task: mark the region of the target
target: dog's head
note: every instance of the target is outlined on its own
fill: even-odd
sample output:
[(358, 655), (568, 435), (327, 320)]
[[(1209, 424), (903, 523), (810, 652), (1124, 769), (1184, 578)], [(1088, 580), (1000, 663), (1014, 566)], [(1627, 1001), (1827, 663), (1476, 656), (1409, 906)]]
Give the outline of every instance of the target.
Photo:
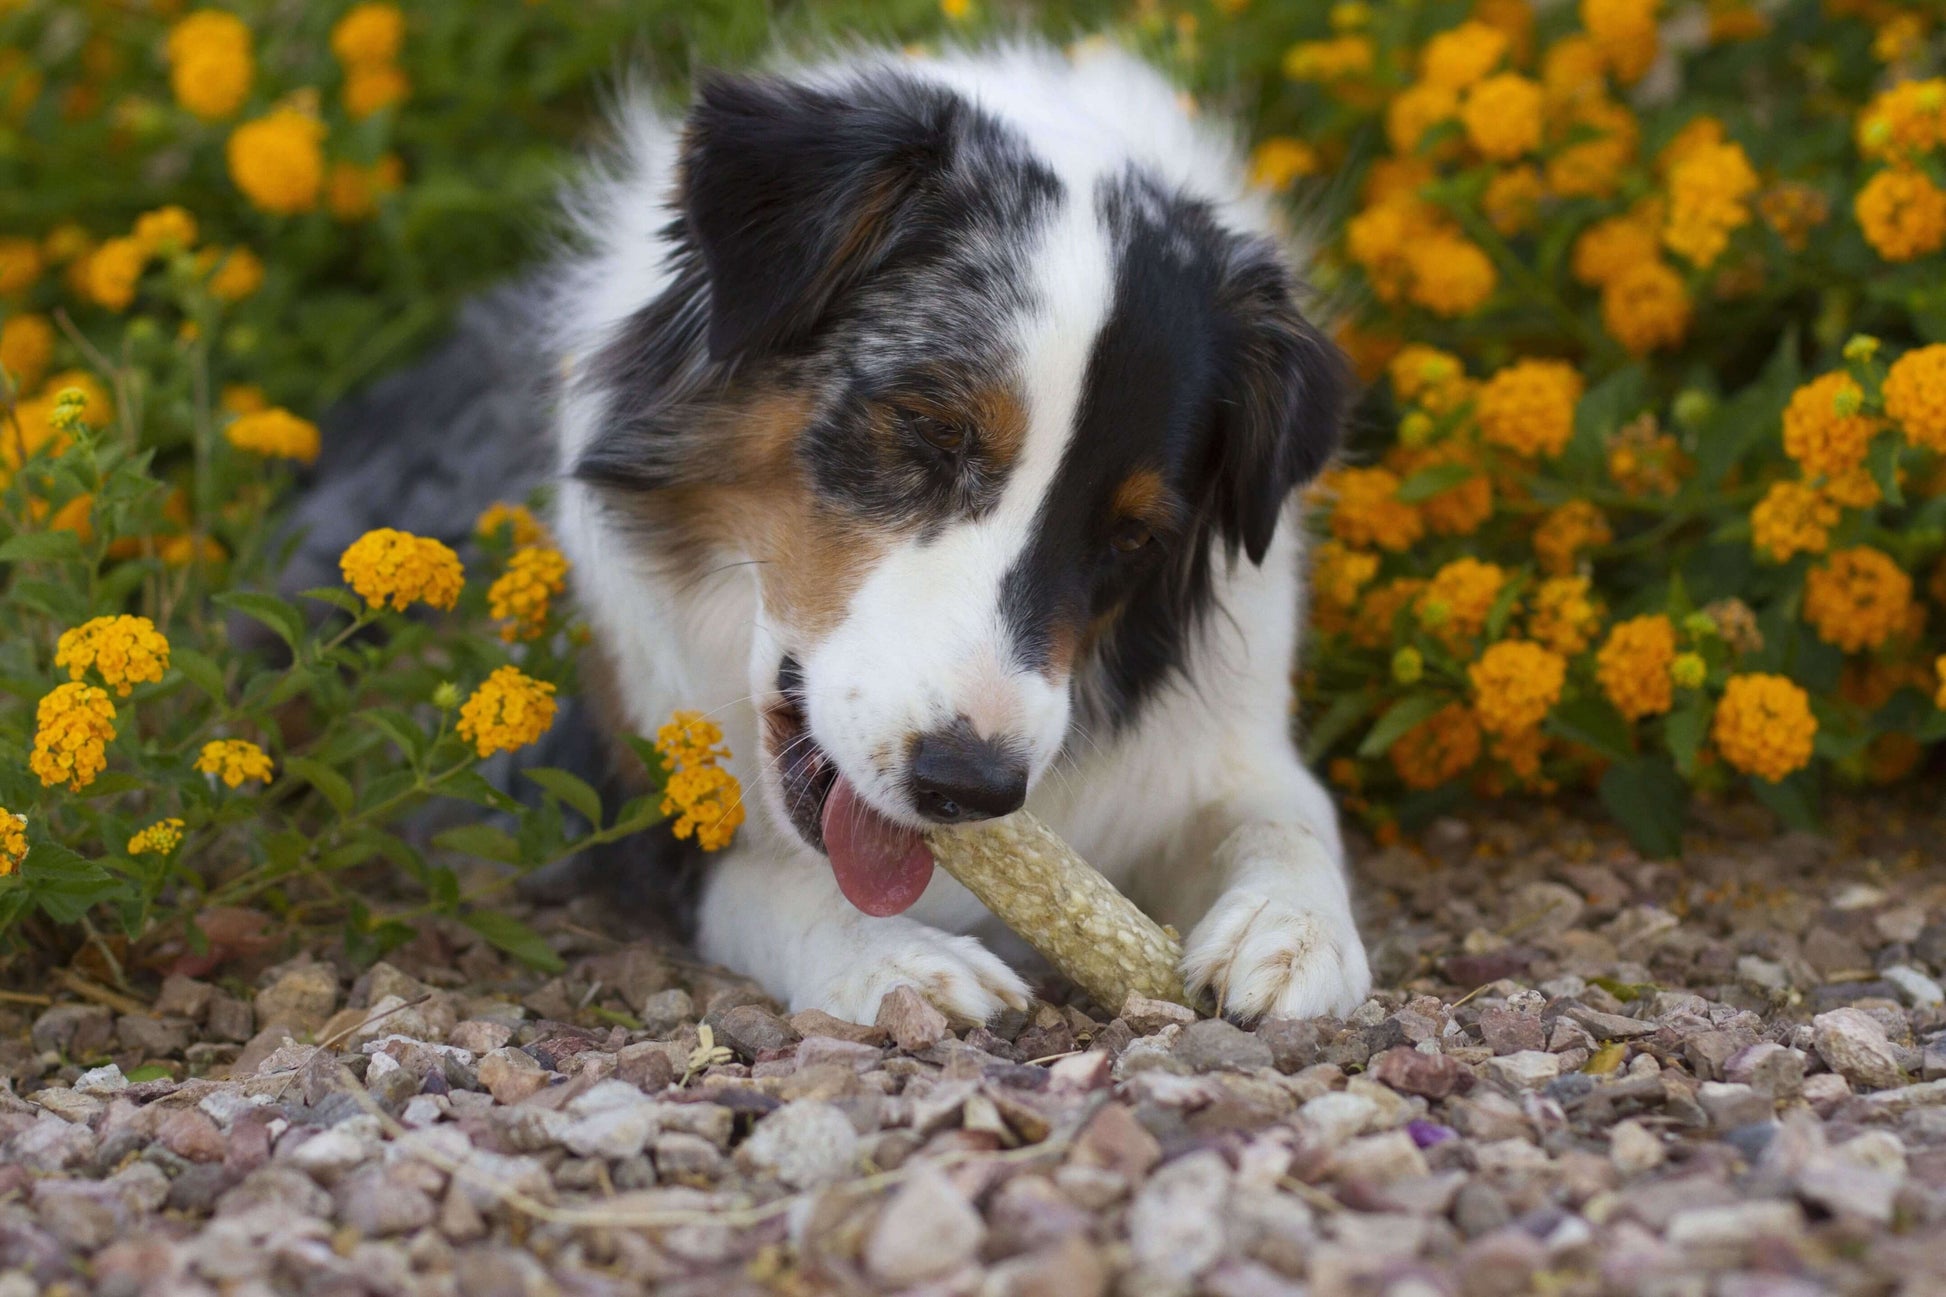
[(728, 555), (752, 559), (760, 596), (752, 682), (764, 712), (766, 801), (832, 861), (848, 897), (870, 913), (893, 913), (916, 900), (931, 872), (919, 827), (1010, 813), (1061, 751), (1078, 708), (1098, 731), (1120, 722), (1183, 661), (1223, 563), (1263, 561), (1288, 498), (1333, 452), (1344, 381), (1337, 352), (1299, 312), (1291, 273), (1270, 240), (1227, 227), (1215, 205), (1173, 190), (1141, 167), (1007, 126), (951, 91), (889, 70), (843, 80), (705, 79), (686, 123), (673, 225), (674, 275), (664, 292), (629, 321), (594, 368), (609, 415), (574, 467), (647, 533), (658, 556), (710, 571)]

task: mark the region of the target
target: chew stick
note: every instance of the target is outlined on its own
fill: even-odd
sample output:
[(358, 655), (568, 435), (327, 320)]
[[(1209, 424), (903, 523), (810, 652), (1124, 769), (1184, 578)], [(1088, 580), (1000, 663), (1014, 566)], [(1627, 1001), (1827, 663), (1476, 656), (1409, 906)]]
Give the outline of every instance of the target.
[(1042, 822), (1024, 811), (975, 825), (934, 829), (926, 836), (937, 864), (958, 880), (996, 916), (1106, 1010), (1119, 1010), (1131, 992), (1188, 1006), (1178, 970), (1183, 950), (1178, 936), (1146, 916)]

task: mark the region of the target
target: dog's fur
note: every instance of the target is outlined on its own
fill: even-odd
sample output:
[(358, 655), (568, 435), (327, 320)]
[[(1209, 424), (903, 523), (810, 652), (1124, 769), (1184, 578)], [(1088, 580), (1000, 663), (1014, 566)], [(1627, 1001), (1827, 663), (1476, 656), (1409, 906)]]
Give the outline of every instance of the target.
[(1334, 451), (1345, 381), (1337, 352), (1300, 311), (1294, 273), (1228, 139), (1190, 116), (1161, 76), (1114, 51), (1076, 59), (1018, 47), (935, 59), (873, 54), (769, 76), (705, 78), (685, 121), (631, 109), (622, 156), (576, 207), (585, 247), (555, 286), (553, 346), (566, 376), (558, 405), (559, 535), (598, 648), (612, 723), (649, 733), (677, 708), (704, 708), (725, 727), (751, 818), (704, 879), (695, 934), (702, 955), (754, 976), (788, 1005), (870, 1022), (887, 991), (908, 984), (961, 1018), (980, 1020), (1026, 997), (1024, 981), (995, 951), (1019, 949), (961, 886), (940, 873), (906, 914), (872, 918), (846, 901), (822, 852), (820, 813), (836, 778), (887, 822), (920, 826), (938, 810), (915, 790), (917, 752), (941, 733), (1027, 778), (1027, 805), (1150, 912), (1188, 933), (1184, 975), (1234, 1014), (1345, 1012), (1369, 989), (1330, 800), (1293, 751), (1291, 674), (1300, 617), (1301, 540), (1289, 499)]

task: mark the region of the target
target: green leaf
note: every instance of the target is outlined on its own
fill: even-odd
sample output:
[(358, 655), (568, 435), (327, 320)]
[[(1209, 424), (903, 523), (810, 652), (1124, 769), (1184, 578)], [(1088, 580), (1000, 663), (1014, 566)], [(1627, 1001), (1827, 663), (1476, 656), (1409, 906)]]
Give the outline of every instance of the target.
[(1790, 829), (1815, 833), (1820, 827), (1814, 790), (1809, 780), (1801, 772), (1776, 783), (1751, 775), (1747, 782), (1756, 798), (1776, 815)]
[(1448, 701), (1436, 694), (1420, 693), (1401, 699), (1393, 704), (1374, 725), (1357, 749), (1358, 755), (1365, 758), (1376, 758), (1384, 755), (1398, 739), (1444, 707)]
[(596, 830), (602, 826), (602, 806), (599, 794), (583, 780), (567, 771), (548, 767), (533, 767), (522, 772), (524, 777), (552, 794), (577, 812)]
[(299, 592), (299, 597), (324, 602), (349, 613), (355, 617), (361, 615), (365, 610), (365, 603), (351, 592), (339, 587), (316, 587)]
[(337, 771), (319, 761), (304, 757), (290, 757), (285, 760), (285, 770), (301, 778), (319, 791), (341, 815), (349, 813), (355, 802), (355, 793), (350, 781)]
[(227, 694), (224, 673), (214, 660), (197, 650), (172, 645), (171, 666), (214, 701), (223, 702)]
[(284, 600), (273, 595), (244, 591), (231, 591), (213, 595), (213, 602), (243, 614), (267, 626), (281, 638), (295, 653), (304, 637), (305, 631), (303, 617), (296, 608)]
[(1395, 498), (1406, 503), (1420, 503), (1457, 486), (1475, 476), (1478, 472), (1473, 466), (1463, 463), (1432, 464), (1414, 472), (1403, 481), (1395, 492)]
[(1904, 502), (1899, 482), (1899, 463), (1903, 442), (1899, 433), (1881, 433), (1871, 444), (1867, 460), (1869, 471), (1882, 493), (1886, 505), (1900, 508)]
[(1373, 700), (1370, 694), (1364, 691), (1348, 691), (1338, 695), (1324, 714), (1314, 723), (1306, 726), (1304, 732), (1304, 749), (1307, 761), (1316, 762), (1349, 733), (1354, 726), (1369, 713)]
[(1549, 732), (1585, 745), (1614, 761), (1629, 761), (1634, 755), (1629, 724), (1604, 697), (1582, 695), (1568, 700), (1557, 706), (1549, 717), (1544, 728)]
[(99, 865), (56, 843), (38, 842), (31, 847), (22, 868), (22, 877), (42, 910), (52, 921), (62, 924), (76, 924), (97, 905), (123, 891), (127, 885)]
[(1686, 778), (1695, 773), (1699, 756), (1710, 725), (1712, 711), (1705, 697), (1698, 695), (1672, 712), (1665, 723), (1664, 735), (1667, 746), (1679, 772)]
[(0, 562), (16, 563), (27, 562), (60, 562), (78, 560), (84, 556), (79, 537), (69, 529), (18, 534), (0, 545)]
[(519, 843), (503, 830), (487, 824), (469, 824), (447, 829), (434, 837), (433, 844), (439, 848), (510, 864), (519, 864), (523, 858)]
[(116, 796), (150, 787), (153, 781), (126, 772), (106, 772), (96, 777), (94, 781), (74, 795), (83, 799), (95, 799)]
[(461, 921), (494, 946), (539, 971), (552, 973), (562, 971), (566, 965), (540, 934), (518, 919), (496, 911), (476, 911), (461, 917)]
[(422, 760), (432, 740), (408, 714), (395, 708), (373, 708), (353, 713), (357, 719), (386, 735), (408, 759), (416, 762)]
[(659, 794), (651, 794), (634, 798), (625, 803), (608, 831), (619, 836), (624, 836), (649, 827), (667, 818), (661, 809), (661, 798)]
[(1680, 854), (1688, 800), (1688, 787), (1668, 761), (1655, 757), (1643, 757), (1611, 765), (1601, 780), (1599, 796), (1604, 806), (1643, 854), (1658, 858), (1671, 858)]
[(437, 795), (446, 796), (492, 809), (517, 813), (522, 807), (517, 800), (496, 788), (475, 770), (468, 768), (460, 771), (448, 777), (433, 790)]

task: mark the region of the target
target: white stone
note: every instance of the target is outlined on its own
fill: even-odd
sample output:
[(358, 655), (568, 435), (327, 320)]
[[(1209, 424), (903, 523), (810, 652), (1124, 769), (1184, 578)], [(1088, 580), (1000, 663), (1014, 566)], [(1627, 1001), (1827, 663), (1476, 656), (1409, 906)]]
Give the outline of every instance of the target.
[(128, 1088), (129, 1082), (116, 1064), (110, 1064), (83, 1072), (73, 1083), (74, 1090), (79, 1093), (103, 1096)]
[(1370, 1128), (1380, 1116), (1379, 1106), (1366, 1096), (1347, 1092), (1331, 1092), (1309, 1100), (1297, 1112), (1298, 1123), (1312, 1133), (1328, 1148), (1335, 1148)]
[(1158, 1280), (1167, 1287), (1187, 1288), (1226, 1252), (1231, 1172), (1221, 1155), (1209, 1149), (1182, 1156), (1158, 1169), (1140, 1189), (1130, 1207), (1126, 1223), (1135, 1273)]
[(1762, 1238), (1793, 1239), (1800, 1237), (1804, 1226), (1803, 1214), (1795, 1203), (1787, 1201), (1761, 1200), (1722, 1206), (1696, 1208), (1676, 1213), (1668, 1224), (1667, 1237), (1672, 1244), (1695, 1248), (1737, 1247)]
[(862, 1256), (867, 1270), (883, 1284), (901, 1288), (952, 1273), (974, 1259), (985, 1236), (984, 1222), (966, 1198), (937, 1168), (923, 1164), (891, 1196), (866, 1240)]
[(1490, 1078), (1510, 1088), (1521, 1089), (1537, 1088), (1560, 1076), (1561, 1061), (1559, 1056), (1539, 1050), (1524, 1050), (1486, 1060), (1486, 1068)]
[(1610, 1129), (1609, 1155), (1611, 1163), (1622, 1176), (1630, 1177), (1652, 1171), (1665, 1160), (1666, 1151), (1660, 1138), (1637, 1120), (1623, 1120)]
[(379, 1155), (382, 1145), (382, 1128), (378, 1117), (361, 1115), (346, 1120), (312, 1137), (296, 1147), (287, 1160), (327, 1186), (348, 1171)]
[(1946, 993), (1934, 979), (1910, 966), (1898, 965), (1884, 969), (1880, 976), (1896, 985), (1909, 1004), (1916, 1008), (1932, 1008), (1946, 1004)]

